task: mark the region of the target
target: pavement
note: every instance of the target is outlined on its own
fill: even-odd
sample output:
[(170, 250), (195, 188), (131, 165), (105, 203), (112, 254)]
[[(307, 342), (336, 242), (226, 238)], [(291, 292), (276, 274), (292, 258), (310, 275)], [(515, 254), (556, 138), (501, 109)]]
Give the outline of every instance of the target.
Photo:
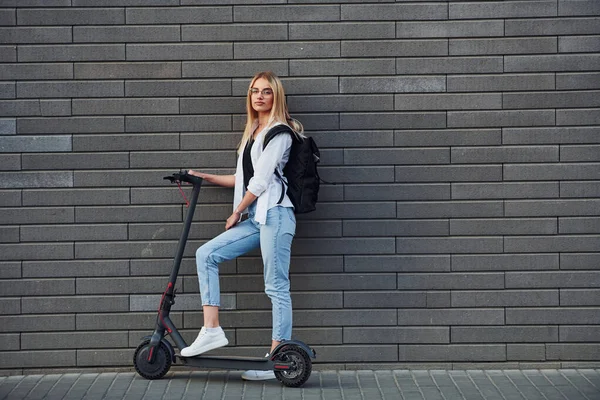
[(132, 372), (74, 373), (0, 377), (0, 399), (153, 399), (176, 400), (180, 399), (209, 400), (259, 399), (346, 400), (371, 400), (384, 399), (407, 400), (452, 400), (457, 399), (476, 400), (514, 400), (518, 399), (539, 400), (600, 400), (600, 369), (562, 369), (556, 370), (379, 370), (340, 371), (316, 370), (301, 388), (288, 388), (275, 381), (249, 382), (241, 380), (241, 371), (172, 371), (160, 380), (149, 381)]

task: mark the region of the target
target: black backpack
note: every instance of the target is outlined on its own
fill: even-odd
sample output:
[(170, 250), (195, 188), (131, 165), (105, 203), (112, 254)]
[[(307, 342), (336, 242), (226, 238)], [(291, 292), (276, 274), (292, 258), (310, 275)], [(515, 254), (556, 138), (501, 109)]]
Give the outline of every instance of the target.
[(286, 192), (293, 205), (295, 213), (307, 213), (315, 210), (317, 201), (320, 182), (320, 178), (317, 171), (317, 164), (320, 160), (320, 152), (314, 140), (310, 137), (303, 138), (286, 125), (277, 125), (269, 130), (265, 136), (263, 150), (272, 138), (281, 133), (289, 133), (293, 140), (288, 161), (282, 172), (287, 180), (287, 192), (282, 178), (276, 169), (275, 172), (282, 182), (282, 194), (277, 204), (281, 203)]

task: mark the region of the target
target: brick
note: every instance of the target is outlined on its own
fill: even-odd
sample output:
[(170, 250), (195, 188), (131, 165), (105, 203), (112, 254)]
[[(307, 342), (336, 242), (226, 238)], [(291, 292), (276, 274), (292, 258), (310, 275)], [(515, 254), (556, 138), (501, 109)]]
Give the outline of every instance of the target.
[(293, 286), (295, 290), (339, 290), (343, 291), (348, 290), (376, 290), (395, 289), (396, 285), (394, 281), (395, 274), (384, 274), (380, 273), (374, 274), (352, 274), (346, 273), (343, 277), (338, 274), (322, 274), (314, 275), (302, 274), (294, 275), (290, 278), (294, 280)]
[(3, 226), (1, 227), (0, 228), (0, 242), (5, 243), (18, 243), (19, 241), (19, 226)]
[(585, 176), (589, 179), (593, 179), (600, 174), (600, 164), (591, 163), (587, 164), (583, 163), (573, 163), (571, 164), (538, 164), (534, 165), (522, 164), (512, 164), (504, 166), (504, 180), (510, 180), (578, 180)]
[[(534, 126), (553, 125), (555, 120), (555, 114), (554, 110), (520, 110), (518, 111), (455, 111), (448, 112), (448, 127), (477, 127), (479, 126), (486, 127), (523, 126)], [(557, 112), (556, 121), (559, 121)]]
[(539, 200), (534, 204), (532, 200), (518, 201), (507, 201), (505, 204), (505, 212), (507, 216), (526, 216), (530, 215), (545, 216), (571, 216), (596, 215), (600, 201), (593, 199), (583, 199), (581, 200)]
[(447, 7), (439, 2), (432, 4), (382, 4), (360, 5), (341, 5), (341, 20), (365, 20), (367, 21), (378, 20), (443, 20), (448, 18), (448, 14)]
[(181, 210), (180, 206), (122, 206), (102, 207), (104, 206), (94, 207), (82, 206), (75, 209), (75, 220), (79, 223), (87, 223), (100, 222), (104, 223), (111, 222), (136, 222), (181, 221)]
[(405, 93), (414, 92), (441, 92), (445, 91), (445, 78), (440, 76), (433, 76), (429, 77), (419, 76), (392, 76), (388, 77), (372, 77), (366, 78), (362, 77), (348, 78), (340, 77), (340, 93), (378, 93), (382, 92), (387, 93), (394, 93), (401, 92)]
[[(320, 326), (324, 327), (345, 326), (395, 326), (397, 319), (395, 310), (376, 310), (300, 310), (294, 313), (294, 325), (299, 327), (306, 326)], [(269, 324), (271, 322), (269, 317)]]
[(593, 109), (592, 107), (587, 109), (558, 110), (556, 110), (556, 125), (595, 125), (600, 124), (600, 108)]
[(589, 145), (585, 146), (561, 146), (561, 161), (569, 161), (573, 162), (582, 161), (591, 162), (596, 161), (600, 161), (600, 145)]
[[(600, 305), (600, 290), (596, 289), (582, 289), (584, 290), (576, 289), (560, 289), (560, 306), (596, 306)], [(580, 287), (590, 287), (590, 285), (586, 283), (578, 286)], [(587, 274), (589, 274), (594, 278), (591, 272)], [(584, 273), (580, 274), (583, 276)]]
[(480, 146), (478, 147), (453, 147), (451, 150), (451, 159), (453, 163), (467, 164), (474, 163), (500, 163), (523, 162), (557, 162), (559, 157), (559, 150), (558, 146), (503, 146), (486, 147)]
[(26, 332), (63, 331), (75, 330), (75, 315), (68, 315), (54, 314), (49, 316), (41, 315), (32, 315), (4, 316), (0, 316), (0, 332), (15, 332), (19, 333)]
[[(301, 337), (303, 341), (312, 345), (341, 344), (342, 342), (342, 328), (294, 328), (294, 336)], [(236, 329), (235, 336), (237, 346), (241, 346), (260, 345), (264, 346), (269, 345), (270, 341), (271, 329)]]
[(559, 334), (557, 326), (499, 326), (497, 327), (451, 327), (451, 335), (453, 343), (492, 343), (496, 342), (509, 343), (536, 343), (557, 342)]
[(175, 114), (179, 113), (179, 99), (173, 98), (162, 98), (160, 99), (76, 99), (72, 100), (73, 112), (74, 115), (108, 115), (121, 114), (125, 115), (154, 114)]
[[(343, 271), (343, 256), (298, 256), (294, 253), (292, 256), (290, 269), (292, 273), (338, 273)], [(262, 257), (242, 257), (237, 259), (237, 269), (233, 269), (245, 273), (255, 273), (259, 274), (263, 273), (263, 266)], [(195, 272), (195, 262), (194, 264), (194, 274)]]
[(156, 116), (130, 116), (126, 117), (126, 132), (167, 132), (198, 131), (231, 130), (231, 119), (228, 115), (194, 116), (182, 116), (178, 115), (168, 116)]
[[(14, 82), (0, 82), (0, 99), (11, 99), (16, 97), (16, 83)], [(3, 129), (6, 129), (3, 124), (5, 123), (1, 122), (0, 123), (0, 133), (5, 134)], [(13, 134), (16, 132), (12, 132)]]
[(82, 260), (72, 260), (50, 261), (43, 260), (39, 261), (23, 261), (22, 272), (24, 278), (66, 277), (95, 276), (125, 276), (129, 274), (129, 262), (126, 260), (92, 260), (88, 261)]
[(471, 309), (465, 308), (463, 309), (416, 309), (398, 310), (398, 326), (436, 326), (451, 325), (455, 326), (470, 325), (504, 325), (504, 310), (496, 308), (483, 308)]
[(319, 168), (319, 173), (322, 178), (327, 181), (339, 183), (378, 182), (393, 182), (394, 176), (393, 168), (387, 167), (368, 166), (366, 167), (347, 167), (333, 168), (325, 167)]
[(600, 218), (596, 217), (585, 217), (581, 218), (559, 218), (559, 233), (564, 234), (571, 233), (575, 234), (596, 233), (600, 233)]
[(351, 272), (421, 272), (425, 271), (430, 272), (450, 271), (450, 257), (442, 255), (418, 255), (360, 256), (361, 255), (353, 256), (349, 255), (344, 257), (344, 271)]
[(216, 78), (214, 77), (224, 78), (241, 77), (249, 79), (258, 71), (263, 70), (270, 70), (282, 77), (288, 75), (288, 61), (274, 60), (259, 61), (246, 60), (242, 61), (209, 61), (187, 62), (185, 61), (181, 63), (181, 76), (185, 78)]
[(17, 297), (13, 297), (11, 298), (4, 298), (0, 299), (0, 309), (3, 315), (16, 314), (21, 314), (21, 299)]
[(320, 238), (322, 239), (299, 239), (295, 240), (292, 249), (292, 254), (298, 255), (337, 254), (393, 254), (395, 251), (394, 240), (390, 238), (363, 238), (362, 240), (353, 238), (331, 239)]
[(17, 9), (17, 18), (19, 25), (37, 25), (41, 26), (48, 25), (113, 25), (125, 23), (125, 14), (123, 8), (96, 8), (92, 9), (78, 8), (68, 8), (64, 9)]
[(502, 109), (502, 94), (490, 93), (488, 94), (426, 94), (404, 95), (394, 95), (394, 104), (395, 110), (459, 110), (482, 109)]
[(364, 290), (359, 292), (350, 291), (345, 291), (343, 295), (343, 308), (422, 308), (426, 306), (426, 292), (408, 291), (368, 291)]
[(349, 220), (344, 222), (343, 229), (343, 234), (345, 237), (352, 236), (420, 236), (437, 236), (448, 235), (448, 220), (379, 220), (375, 221), (369, 220)]
[(593, 343), (587, 344), (546, 344), (546, 358), (549, 360), (572, 360), (577, 361), (588, 360), (592, 361), (597, 360), (600, 353), (600, 346)]
[(546, 361), (546, 350), (545, 345), (535, 345), (513, 344), (507, 344), (507, 360), (529, 361), (533, 360)]
[[(473, 291), (475, 290), (455, 291), (451, 292), (451, 301), (452, 307), (476, 307), (480, 306), (487, 307), (518, 307), (522, 306), (535, 307), (559, 306), (559, 295), (558, 290), (531, 290), (525, 285), (526, 290), (507, 290), (503, 288), (499, 290)], [(513, 275), (519, 273), (509, 273)], [(507, 288), (511, 287), (507, 285)]]
[(474, 37), (503, 36), (504, 32), (504, 25), (502, 21), (496, 20), (476, 20), (472, 21), (463, 21), (407, 22), (396, 22), (396, 38), (429, 38)]
[(553, 90), (555, 86), (554, 74), (504, 74), (500, 75), (481, 75), (477, 76), (471, 75), (463, 75), (449, 76), (447, 84), (449, 92), (494, 91), (512, 91), (535, 90)]
[(395, 38), (395, 27), (393, 22), (373, 22), (361, 23), (346, 22), (337, 24), (323, 23), (292, 23), (289, 27), (290, 40), (311, 40), (356, 39), (384, 39)]
[(395, 216), (395, 204), (391, 202), (383, 203), (379, 202), (363, 203), (365, 202), (357, 203), (346, 202), (344, 203), (322, 203), (317, 210), (309, 215), (311, 219), (351, 218), (391, 218)]
[(367, 129), (371, 128), (382, 129), (421, 128), (440, 128), (445, 127), (446, 122), (445, 113), (435, 112), (413, 112), (396, 112), (392, 113), (345, 113), (340, 116), (340, 129)]
[(557, 16), (557, 6), (555, 1), (547, 0), (540, 0), (538, 1), (529, 1), (524, 4), (518, 1), (501, 1), (468, 3), (453, 3), (449, 4), (449, 19), (471, 19), (494, 18), (511, 18), (540, 17)]
[(340, 44), (336, 42), (321, 41), (307, 42), (285, 41), (287, 42), (266, 42), (256, 43), (250, 42), (238, 43), (234, 43), (234, 59), (261, 59), (284, 58), (293, 58), (297, 59), (308, 58), (323, 58), (340, 55)]
[(596, 326), (559, 326), (559, 336), (561, 342), (594, 342), (600, 333), (600, 327)]
[(509, 252), (520, 252), (524, 253), (557, 251), (562, 252), (584, 252), (595, 251), (600, 243), (600, 236), (596, 235), (558, 235), (554, 236), (537, 236), (521, 237), (517, 236), (504, 238), (504, 251)]
[(345, 185), (344, 192), (344, 199), (349, 201), (372, 200), (393, 200), (397, 201), (404, 200), (441, 200), (450, 198), (449, 191), (449, 184), (439, 184), (434, 183), (430, 184), (393, 184), (379, 185), (375, 184), (365, 185)]
[(77, 350), (77, 367), (96, 366), (112, 366), (119, 365), (123, 366), (128, 365), (129, 359), (132, 355), (132, 351), (129, 349), (99, 349), (95, 350)]
[(297, 96), (289, 97), (288, 102), (289, 108), (291, 113), (300, 112), (313, 112), (325, 109), (333, 112), (338, 111), (342, 112), (351, 111), (390, 111), (394, 109), (394, 99), (392, 95), (364, 95), (360, 96), (344, 95), (331, 95), (315, 96)]
[(0, 368), (6, 368), (59, 367), (72, 367), (76, 366), (76, 350), (48, 350), (46, 351), (31, 351), (9, 352), (3, 352), (0, 363)]
[(0, 336), (1, 339), (0, 350), (19, 350), (20, 344), (20, 335), (16, 334), (5, 334)]
[(28, 44), (35, 43), (68, 43), (72, 42), (71, 28), (67, 27), (16, 27), (12, 28), (0, 28), (0, 43), (12, 43), (19, 44), (24, 43)]
[(180, 78), (182, 69), (180, 62), (125, 62), (121, 63), (117, 62), (109, 63), (91, 63), (78, 63), (74, 65), (72, 74), (75, 79), (149, 79), (157, 79)]
[[(131, 167), (135, 168), (156, 167), (165, 167), (178, 168), (187, 166), (195, 168), (235, 168), (235, 154), (231, 152), (214, 151), (210, 153), (202, 152), (143, 152), (131, 154)], [(199, 164), (198, 160), (203, 160)]]
[(31, 46), (25, 45), (19, 46), (18, 61), (23, 62), (76, 61), (119, 61), (125, 59), (125, 46), (121, 44), (109, 44), (77, 45), (72, 44), (68, 45), (37, 45)]
[(11, 45), (7, 45), (9, 46), (0, 46), (0, 60), (4, 62), (16, 62), (17, 60), (17, 46)]
[[(308, 132), (316, 130), (335, 130), (340, 129), (340, 117), (339, 113), (298, 113), (291, 116), (299, 120), (300, 120), (304, 127), (304, 131), (308, 134)], [(235, 125), (236, 120), (234, 116), (234, 126), (241, 126), (239, 125)]]
[(155, 8), (126, 8), (125, 13), (127, 24), (137, 25), (142, 24), (184, 24), (207, 23), (223, 23), (232, 22), (232, 7), (157, 7)]
[(495, 55), (520, 54), (553, 53), (557, 51), (558, 44), (557, 38), (547, 37), (539, 38), (516, 38), (472, 39), (451, 39), (449, 42), (449, 55)]
[(73, 187), (73, 176), (71, 172), (22, 172), (17, 176), (13, 173), (0, 173), (0, 188), (27, 188), (32, 187), (36, 188), (45, 187)]
[(411, 290), (452, 290), (469, 288), (486, 289), (498, 289), (504, 287), (504, 276), (500, 273), (440, 273), (418, 274), (400, 273), (398, 276), (398, 289)]
[(21, 261), (7, 262), (0, 262), (0, 278), (4, 279), (15, 278), (20, 278), (22, 272)]
[[(397, 346), (393, 345), (373, 345), (369, 346), (363, 345), (346, 345), (344, 346), (319, 346), (319, 357), (325, 360), (328, 360), (333, 363), (360, 363), (364, 363), (380, 361), (385, 363), (398, 362), (397, 350)], [(356, 385), (354, 376), (355, 372), (349, 371), (344, 371), (339, 374), (345, 373), (349, 374), (348, 383), (344, 383), (344, 387), (355, 387), (349, 385)], [(357, 389), (350, 389), (350, 390), (358, 392)], [(337, 385), (339, 381), (337, 379), (335, 384)], [(370, 394), (367, 390), (366, 394)], [(327, 392), (330, 393), (337, 393), (335, 392)]]
[(417, 328), (409, 327), (392, 327), (374, 328), (364, 327), (362, 328), (349, 328), (344, 330), (343, 343), (355, 344), (368, 343), (433, 343), (449, 343), (449, 332), (448, 328), (442, 327), (421, 327)]
[(531, 36), (554, 35), (600, 34), (600, 25), (599, 27), (600, 18), (546, 18), (505, 20), (505, 36)]
[(176, 0), (72, 0), (73, 6), (87, 7), (108, 6), (150, 6), (154, 5), (159, 6), (166, 6), (177, 5), (180, 3)]
[(129, 165), (129, 155), (126, 153), (65, 153), (45, 154), (24, 154), (22, 160), (24, 170), (31, 169), (35, 170), (42, 169), (51, 169), (55, 170), (68, 169), (108, 169), (127, 168)]
[(127, 225), (104, 224), (102, 225), (64, 225), (44, 226), (34, 225), (21, 227), (21, 240), (25, 242), (44, 242), (67, 241), (90, 240), (110, 240), (127, 239)]
[(118, 312), (129, 311), (129, 296), (113, 296), (103, 295), (101, 296), (79, 296), (57, 297), (28, 297), (22, 299), (22, 314), (54, 314), (58, 308), (62, 312), (69, 313), (109, 312)]
[(179, 112), (183, 114), (214, 114), (235, 113), (245, 109), (245, 99), (234, 97), (211, 97), (209, 98), (188, 98), (180, 99), (180, 106)]
[(599, 142), (596, 136), (600, 131), (597, 127), (574, 127), (544, 128), (540, 127), (538, 128), (507, 128), (503, 129), (503, 143), (508, 144), (562, 144), (595, 143)]
[(34, 63), (30, 64), (22, 63), (16, 64), (3, 64), (0, 70), (0, 80), (24, 80), (67, 79), (71, 79), (74, 77), (73, 64), (69, 63), (60, 63), (52, 64)]
[[(207, 25), (181, 25), (181, 40), (187, 42), (204, 41), (211, 42), (230, 41), (228, 42), (243, 41), (260, 41), (267, 37), (271, 40), (288, 40), (288, 28), (287, 24), (275, 23), (266, 23), (262, 24), (223, 24), (219, 25), (215, 24)], [(162, 38), (156, 41), (166, 41)], [(318, 39), (324, 39), (322, 36)]]
[[(181, 232), (181, 223), (174, 223), (170, 224), (166, 223), (152, 224), (145, 223), (141, 224), (129, 224), (128, 240), (164, 240), (179, 239)], [(224, 226), (222, 222), (216, 223), (193, 223), (188, 237), (191, 239), (211, 239), (224, 231)]]
[(39, 6), (48, 7), (59, 7), (70, 6), (70, 0), (28, 0), (24, 1), (14, 0), (3, 0), (1, 7), (41, 7)]
[(584, 182), (569, 182), (561, 183), (560, 193), (560, 197), (600, 197), (594, 193), (600, 193), (600, 182)]
[(380, 57), (392, 55), (400, 55), (409, 57), (422, 56), (441, 56), (448, 55), (448, 44), (447, 40), (440, 40), (433, 39), (429, 40), (383, 40), (371, 41), (367, 40), (355, 41), (341, 41), (341, 57)]
[(171, 43), (167, 44), (127, 44), (127, 60), (137, 61), (172, 60), (220, 60), (233, 58), (233, 48), (230, 44), (180, 43)]
[(500, 199), (549, 198), (559, 197), (558, 193), (559, 187), (557, 182), (541, 182), (513, 183), (508, 182), (504, 183), (453, 183), (451, 188), (452, 192), (451, 199)]
[(58, 118), (54, 118), (24, 118), (20, 119), (17, 128), (17, 133), (22, 134), (53, 133), (65, 134), (72, 133), (89, 133), (124, 132), (124, 117), (68, 117)]
[(452, 182), (469, 181), (483, 181), (485, 182), (502, 180), (502, 173), (501, 166), (497, 165), (474, 165), (456, 166), (452, 165), (448, 166), (437, 166), (403, 166), (395, 167), (396, 177), (396, 182), (433, 182), (448, 181)]
[(559, 260), (557, 254), (496, 254), (488, 255), (484, 254), (478, 255), (452, 255), (452, 271), (500, 271), (523, 270), (555, 270), (559, 268)]
[(14, 9), (6, 9), (4, 10), (0, 10), (0, 23), (3, 25), (16, 25), (16, 10)]
[(76, 205), (129, 204), (129, 189), (111, 189), (107, 188), (105, 189), (32, 189), (23, 191), (23, 205), (28, 206), (59, 206)]
[[(176, 248), (176, 242), (87, 242), (79, 242), (75, 244), (75, 259), (109, 259), (140, 258), (172, 258)], [(198, 246), (188, 245), (188, 250), (185, 255), (189, 257), (193, 255), (193, 250)]]
[(407, 165), (414, 164), (446, 164), (450, 162), (449, 152), (447, 148), (429, 148), (425, 149), (376, 149), (344, 150), (344, 164), (351, 165), (370, 165), (393, 164), (403, 164)]
[(126, 332), (104, 332), (100, 333), (92, 332), (72, 332), (66, 333), (31, 333), (23, 334), (21, 339), (22, 343), (21, 346), (22, 350), (73, 349), (97, 348), (128, 347), (128, 338)]
[[(155, 326), (156, 320), (156, 311), (148, 313), (134, 312), (121, 313), (99, 314), (90, 313), (88, 314), (78, 314), (76, 321), (76, 330), (81, 331), (100, 330), (104, 331), (109, 330), (114, 330), (114, 326), (126, 326), (130, 329), (143, 329), (147, 332)], [(172, 320), (176, 326), (183, 328), (182, 313), (174, 312), (170, 314)], [(71, 330), (75, 330), (73, 327)]]
[(407, 238), (396, 238), (396, 252), (402, 254), (430, 254), (453, 253), (492, 253), (503, 252), (502, 237), (453, 237), (449, 238), (443, 237), (417, 237)]
[(600, 280), (600, 273), (596, 272), (586, 272), (578, 271), (558, 272), (543, 271), (541, 272), (506, 272), (506, 287), (523, 288), (576, 288), (597, 287)]
[(496, 145), (501, 144), (501, 130), (497, 129), (457, 130), (446, 129), (442, 130), (406, 130), (394, 132), (394, 145), (406, 147), (441, 146), (466, 145)]
[[(174, 190), (174, 188), (135, 188), (131, 190), (131, 204), (164, 204), (183, 203), (184, 201), (178, 190)], [(227, 188), (214, 187), (204, 186), (201, 191), (201, 196), (202, 202), (207, 204), (212, 203), (232, 203), (233, 199), (233, 194), (231, 190)], [(189, 187), (187, 192), (191, 193)]]
[(592, 0), (560, 0), (558, 3), (558, 16), (572, 16), (589, 15), (594, 16), (600, 14), (600, 7), (598, 3)]
[(167, 96), (190, 96), (225, 95), (231, 95), (231, 82), (227, 80), (154, 80), (151, 84), (147, 81), (134, 81), (125, 81), (125, 96), (138, 97)]
[(178, 42), (181, 40), (180, 27), (175, 25), (140, 25), (136, 26), (73, 26), (72, 41), (76, 43), (80, 42), (95, 43), (93, 42), (104, 43), (161, 42)]
[(561, 53), (575, 53), (596, 52), (600, 51), (600, 36), (570, 36), (568, 37), (559, 37), (558, 46), (558, 51)]
[(5, 171), (16, 171), (21, 170), (21, 160), (18, 154), (0, 154), (0, 170)]
[(575, 55), (567, 54), (559, 55), (546, 55), (524, 56), (505, 56), (505, 72), (537, 72), (582, 71), (590, 71), (597, 70), (600, 65), (600, 54), (579, 54)]
[(271, 22), (275, 21), (282, 22), (297, 22), (306, 21), (310, 22), (325, 21), (340, 21), (340, 9), (339, 5), (278, 5), (264, 6), (260, 6), (236, 6), (233, 10), (233, 18), (234, 22), (249, 22), (253, 23), (260, 22)]
[(127, 149), (131, 151), (142, 150), (160, 150), (158, 149), (170, 150), (179, 148), (178, 133), (166, 134), (129, 134), (107, 135), (77, 135), (72, 138), (73, 147), (73, 151), (83, 152), (86, 151), (115, 151)]
[(22, 206), (21, 199), (21, 190), (0, 190), (0, 206), (6, 207), (17, 206)]
[(395, 60), (385, 59), (369, 58), (371, 59), (333, 59), (321, 60), (317, 59), (303, 60), (289, 60), (290, 76), (308, 76), (315, 75), (322, 76), (353, 75), (361, 75), (365, 74), (376, 75), (387, 75), (395, 73)]
[(600, 100), (598, 100), (600, 91), (573, 92), (558, 91), (549, 93), (548, 92), (526, 93), (507, 93), (503, 94), (503, 106), (505, 109), (520, 108), (553, 108), (576, 107), (596, 107), (600, 106)]
[(35, 280), (31, 279), (22, 279), (20, 280), (4, 280), (0, 281), (0, 286), (2, 289), (2, 293), (6, 296), (13, 296), (17, 295), (24, 296), (65, 295), (70, 294), (74, 294), (75, 290), (75, 279), (41, 279)]
[(517, 235), (534, 234), (541, 235), (557, 233), (557, 226), (555, 218), (546, 218), (528, 219), (524, 218), (518, 219), (515, 218), (507, 219), (494, 218), (496, 219), (485, 218), (487, 219), (462, 219), (450, 221), (450, 235)]
[(17, 97), (22, 98), (56, 98), (103, 97), (123, 96), (124, 93), (122, 81), (105, 81), (101, 82), (89, 81), (56, 81), (52, 82), (17, 82)]
[(556, 73), (556, 89), (559, 90), (594, 89), (600, 89), (600, 73), (592, 72), (586, 72), (582, 73)]
[(67, 223), (74, 222), (74, 212), (73, 207), (49, 207), (27, 208), (13, 208), (0, 208), (0, 216), (4, 224), (22, 224), (43, 223), (47, 224), (58, 223)]
[(319, 145), (321, 148), (334, 147), (339, 147), (352, 148), (356, 147), (361, 148), (374, 146), (377, 147), (389, 147), (393, 146), (393, 131), (389, 130), (387, 131), (349, 131), (338, 134), (333, 134), (330, 132), (325, 131), (321, 132), (311, 132), (311, 135)]

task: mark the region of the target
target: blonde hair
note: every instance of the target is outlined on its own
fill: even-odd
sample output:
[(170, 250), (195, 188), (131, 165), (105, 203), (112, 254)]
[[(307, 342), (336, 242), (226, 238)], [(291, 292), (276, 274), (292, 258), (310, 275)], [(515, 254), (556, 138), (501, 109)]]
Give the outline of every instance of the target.
[(250, 89), (258, 79), (263, 78), (268, 81), (273, 91), (273, 103), (268, 122), (268, 126), (276, 122), (284, 123), (291, 127), (295, 132), (302, 136), (304, 129), (301, 123), (295, 119), (291, 118), (289, 114), (284, 91), (281, 81), (272, 71), (264, 71), (256, 74), (252, 79), (249, 86), (247, 95), (246, 104), (247, 119), (243, 135), (237, 152), (242, 152), (246, 144), (253, 134), (254, 124), (258, 117), (258, 112), (253, 109), (252, 105)]

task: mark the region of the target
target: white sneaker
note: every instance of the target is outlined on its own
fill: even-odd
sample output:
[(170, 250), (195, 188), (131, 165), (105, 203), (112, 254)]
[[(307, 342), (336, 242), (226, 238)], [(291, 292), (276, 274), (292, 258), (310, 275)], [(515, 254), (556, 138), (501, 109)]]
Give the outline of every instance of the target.
[[(242, 373), (241, 377), (245, 380), (257, 381), (261, 380), (265, 380), (276, 379), (274, 371), (270, 370), (249, 370)], [(270, 354), (268, 352), (265, 356), (265, 358), (268, 358)]]
[(194, 342), (189, 346), (181, 350), (180, 354), (184, 357), (192, 357), (209, 351), (218, 348), (228, 345), (228, 340), (220, 326), (218, 331), (214, 333), (209, 333), (204, 326)]

